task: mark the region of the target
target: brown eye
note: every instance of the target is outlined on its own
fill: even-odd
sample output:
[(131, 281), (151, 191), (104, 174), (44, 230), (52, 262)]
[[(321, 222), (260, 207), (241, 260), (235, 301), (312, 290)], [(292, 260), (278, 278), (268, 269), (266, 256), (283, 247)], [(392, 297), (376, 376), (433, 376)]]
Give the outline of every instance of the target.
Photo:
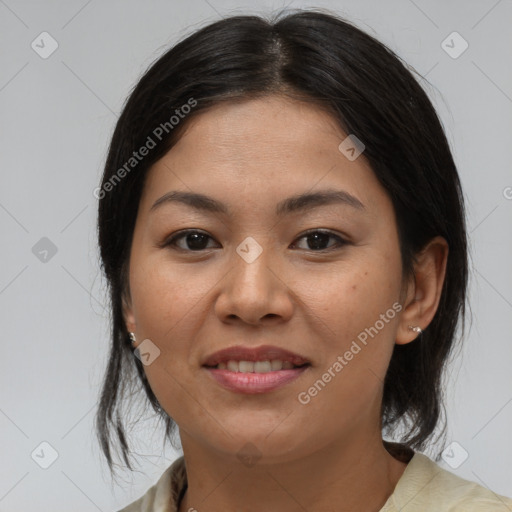
[[(179, 249), (186, 251), (199, 251), (203, 250), (207, 248), (207, 243), (208, 239), (214, 240), (208, 235), (200, 231), (196, 230), (187, 230), (176, 234), (165, 242), (162, 247), (172, 246), (172, 248), (176, 247)], [(184, 246), (180, 246), (177, 242), (182, 239), (184, 239)]]
[[(304, 248), (315, 252), (326, 251), (348, 244), (342, 237), (329, 231), (316, 230), (312, 230), (302, 235), (298, 240), (303, 239), (303, 238), (308, 240), (308, 247)], [(338, 242), (334, 246), (330, 246), (326, 247), (326, 243), (327, 245), (329, 240), (335, 238)]]

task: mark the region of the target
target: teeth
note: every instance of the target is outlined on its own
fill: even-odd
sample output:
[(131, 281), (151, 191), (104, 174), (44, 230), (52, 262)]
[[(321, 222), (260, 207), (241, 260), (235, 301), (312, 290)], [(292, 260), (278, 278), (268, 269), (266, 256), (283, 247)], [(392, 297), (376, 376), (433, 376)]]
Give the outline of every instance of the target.
[(274, 360), (258, 361), (254, 362), (250, 361), (240, 361), (229, 360), (226, 365), (225, 361), (220, 363), (214, 368), (219, 369), (226, 369), (233, 372), (250, 373), (266, 373), (272, 371), (276, 371), (290, 369), (294, 368), (294, 365), (289, 361)]
[(272, 371), (281, 370), (283, 367), (283, 362), (279, 360), (272, 360), (271, 363), (271, 369)]
[(271, 371), (271, 362), (269, 361), (259, 361), (254, 363), (254, 371), (257, 373), (266, 373), (270, 371)]
[(239, 370), (240, 372), (245, 373), (254, 372), (254, 362), (244, 361), (240, 361), (238, 362)]
[(236, 372), (239, 371), (239, 366), (238, 362), (230, 360), (227, 364), (227, 368), (228, 370)]

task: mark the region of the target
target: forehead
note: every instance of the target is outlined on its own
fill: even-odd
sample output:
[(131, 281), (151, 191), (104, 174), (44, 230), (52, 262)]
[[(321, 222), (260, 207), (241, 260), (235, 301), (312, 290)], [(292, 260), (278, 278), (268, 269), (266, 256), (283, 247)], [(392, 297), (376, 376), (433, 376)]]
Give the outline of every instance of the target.
[(211, 156), (216, 159), (233, 159), (258, 155), (258, 161), (277, 155), (281, 157), (286, 152), (314, 153), (332, 148), (332, 139), (340, 139), (346, 137), (334, 118), (315, 104), (302, 102), (282, 96), (273, 95), (262, 98), (222, 102), (193, 118), (187, 127), (188, 137), (183, 137), (176, 147), (189, 149), (200, 141), (204, 144), (215, 145), (215, 151)]
[(163, 194), (170, 190), (180, 189), (213, 195), (226, 203), (242, 201), (245, 207), (254, 202), (279, 202), (280, 198), (318, 188), (340, 188), (359, 198), (364, 203), (376, 204), (380, 200), (385, 202), (380, 206), (389, 207), (385, 194), (364, 156), (350, 161), (338, 147), (347, 137), (334, 118), (315, 104), (301, 102), (278, 96), (270, 96), (251, 100), (223, 102), (197, 115), (189, 121), (183, 134), (174, 147), (149, 170), (143, 197), (146, 210)]

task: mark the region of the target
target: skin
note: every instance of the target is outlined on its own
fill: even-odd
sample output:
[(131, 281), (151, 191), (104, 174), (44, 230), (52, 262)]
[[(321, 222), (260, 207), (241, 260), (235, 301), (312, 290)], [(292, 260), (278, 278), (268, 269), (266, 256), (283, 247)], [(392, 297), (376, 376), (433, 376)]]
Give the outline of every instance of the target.
[[(379, 511), (392, 492), (407, 465), (392, 457), (382, 445), (380, 410), (384, 378), (395, 343), (412, 343), (418, 335), (407, 326), (428, 327), (438, 307), (449, 249), (443, 237), (434, 238), (419, 256), (414, 279), (403, 279), (396, 221), (392, 202), (362, 155), (352, 162), (337, 148), (346, 137), (332, 117), (313, 105), (275, 96), (221, 104), (191, 120), (179, 142), (150, 169), (139, 206), (130, 258), (130, 295), (125, 302), (125, 323), (140, 341), (150, 339), (161, 353), (145, 370), (150, 384), (162, 407), (178, 424), (187, 470), (189, 486), (179, 510), (297, 511)], [(239, 343), (252, 347), (267, 344), (287, 348), (308, 358), (312, 366), (294, 381), (275, 391), (256, 395), (237, 394), (220, 387), (200, 364), (211, 353)], [(403, 307), (306, 406), (297, 401), (298, 393), (308, 390), (366, 328), (372, 326), (396, 301)], [(274, 211), (277, 203), (288, 196), (327, 188), (347, 191), (364, 203), (364, 211), (345, 204), (331, 204), (277, 218)], [(201, 192), (226, 204), (232, 215), (204, 212), (180, 203), (168, 203), (150, 212), (152, 204), (170, 190)], [(196, 229), (208, 235), (198, 250), (189, 236), (176, 240), (176, 248), (158, 246), (182, 229)], [(246, 237), (253, 237), (263, 250), (257, 259), (249, 264), (235, 250)], [(315, 240), (302, 234), (309, 229), (329, 230), (335, 234), (316, 249)], [(236, 455), (254, 446), (260, 458), (249, 468)], [(337, 248), (336, 234), (348, 242)]]

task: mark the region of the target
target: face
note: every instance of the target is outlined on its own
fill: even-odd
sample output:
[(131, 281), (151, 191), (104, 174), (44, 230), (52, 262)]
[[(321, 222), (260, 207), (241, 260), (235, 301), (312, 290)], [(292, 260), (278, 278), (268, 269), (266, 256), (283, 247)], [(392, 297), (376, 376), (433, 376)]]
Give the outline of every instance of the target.
[[(181, 437), (225, 456), (234, 456), (250, 443), (269, 461), (305, 456), (338, 441), (379, 429), (382, 385), (400, 324), (402, 270), (397, 229), (392, 203), (362, 155), (355, 159), (338, 147), (347, 136), (330, 116), (314, 106), (272, 95), (262, 99), (221, 104), (191, 120), (183, 137), (149, 172), (138, 211), (130, 259), (130, 296), (124, 313), (128, 329), (136, 333), (138, 343), (150, 339), (148, 363), (144, 368), (152, 389), (165, 411), (178, 423)], [(249, 394), (227, 389), (201, 364), (214, 352), (236, 345), (252, 348), (268, 344), (300, 354), (310, 364), (292, 380), (270, 391)], [(161, 197), (173, 191), (202, 194), (221, 204), (224, 211), (201, 208), (185, 200), (163, 200), (153, 207)], [(338, 191), (338, 200), (313, 199), (284, 203), (290, 197)]]

